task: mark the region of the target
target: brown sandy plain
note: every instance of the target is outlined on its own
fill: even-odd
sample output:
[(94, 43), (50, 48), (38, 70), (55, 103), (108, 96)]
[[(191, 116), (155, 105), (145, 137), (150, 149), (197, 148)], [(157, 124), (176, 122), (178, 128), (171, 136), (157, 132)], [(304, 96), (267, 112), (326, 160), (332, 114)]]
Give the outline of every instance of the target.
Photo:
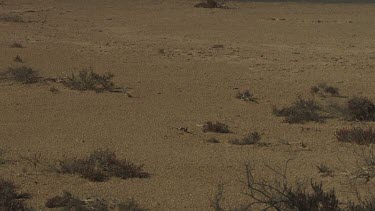
[[(289, 105), (300, 96), (311, 99), (310, 87), (322, 82), (338, 87), (344, 96), (365, 96), (375, 101), (375, 4), (251, 3), (228, 2), (229, 9), (208, 9), (194, 8), (195, 1), (64, 0), (4, 0), (0, 6), (0, 14), (16, 14), (22, 16), (27, 23), (0, 22), (0, 70), (5, 71), (8, 67), (20, 65), (12, 60), (17, 55), (22, 56), (25, 65), (32, 67), (45, 77), (63, 76), (90, 66), (97, 73), (115, 73), (114, 83), (130, 87), (131, 99), (123, 94), (73, 91), (59, 84), (40, 84), (28, 85), (1, 83), (0, 94), (1, 123), (0, 132), (1, 148), (5, 151), (4, 158), (7, 162), (0, 167), (0, 177), (13, 181), (21, 191), (31, 193), (33, 197), (26, 202), (39, 210), (45, 210), (44, 205), (47, 199), (68, 191), (82, 198), (95, 197), (122, 201), (132, 198), (142, 206), (151, 210), (212, 210), (211, 202), (220, 183), (224, 185), (224, 207), (234, 207), (249, 200), (244, 194), (245, 164), (252, 164), (257, 178), (273, 179), (274, 174), (264, 166), (282, 167), (292, 157), (288, 170), (289, 180), (302, 179), (322, 181), (326, 190), (334, 188), (341, 200), (356, 199), (349, 183), (353, 183), (361, 192), (366, 193), (374, 187), (374, 181), (350, 180), (344, 170), (354, 171), (358, 158), (356, 152), (369, 147), (341, 143), (337, 141), (334, 134), (337, 129), (353, 126), (367, 127), (375, 124), (331, 119), (323, 123), (289, 124), (272, 114), (272, 107)], [(144, 164), (144, 169), (153, 175), (148, 179), (121, 179), (113, 178), (106, 182), (91, 182), (76, 175), (63, 175), (48, 171), (46, 167), (62, 159), (85, 156), (97, 149), (111, 149), (121, 158), (125, 158), (137, 164)], [(269, 146), (240, 146), (229, 144), (228, 140), (241, 137), (250, 131), (258, 131)], [(219, 121), (228, 124), (233, 134), (203, 133), (199, 126), (207, 121)], [(259, 103), (245, 102), (235, 98), (237, 90), (251, 89)], [(323, 163), (334, 169), (334, 177), (321, 177), (316, 166)], [(204, 141), (213, 137), (220, 139), (222, 143), (212, 144)], [(13, 42), (20, 42), (25, 48), (9, 48)], [(62, 92), (54, 94), (48, 90), (54, 85)], [(176, 127), (188, 127), (192, 134), (177, 130)], [(220, 43), (224, 48), (212, 48)], [(301, 141), (307, 148), (301, 150)], [(283, 144), (283, 140), (289, 141), (290, 145)], [(40, 160), (32, 165), (30, 160)], [(333, 100), (329, 98), (320, 101)]]

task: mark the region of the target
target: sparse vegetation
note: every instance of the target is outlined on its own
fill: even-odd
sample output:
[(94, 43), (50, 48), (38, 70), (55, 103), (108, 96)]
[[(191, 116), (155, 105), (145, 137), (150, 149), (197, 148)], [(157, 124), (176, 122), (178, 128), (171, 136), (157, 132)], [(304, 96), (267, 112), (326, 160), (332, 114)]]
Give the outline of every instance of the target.
[(238, 145), (250, 145), (257, 144), (259, 143), (261, 139), (261, 135), (257, 132), (251, 132), (244, 137), (245, 138), (240, 139), (236, 139), (229, 141), (231, 144)]
[(333, 174), (333, 170), (331, 168), (324, 164), (321, 164), (317, 166), (318, 169), (320, 174), (324, 177), (329, 176), (331, 176), (332, 178)]
[(21, 23), (19, 22), (24, 22), (23, 18), (21, 16), (17, 15), (0, 15), (0, 21), (9, 22), (16, 22)]
[(112, 91), (115, 89), (114, 85), (115, 84), (111, 81), (114, 76), (113, 74), (109, 73), (105, 73), (104, 75), (100, 75), (96, 73), (95, 73), (91, 70), (81, 70), (83, 71), (79, 71), (78, 75), (75, 75), (74, 73), (63, 82), (64, 85), (72, 89), (82, 91), (90, 90), (98, 92), (108, 91)]
[(357, 165), (354, 171), (345, 170), (347, 175), (348, 176), (352, 179), (361, 179), (365, 180), (366, 183), (370, 181), (371, 179), (375, 178), (375, 156), (374, 147), (373, 145), (363, 150), (359, 153), (356, 152), (357, 155), (359, 159), (357, 161)]
[(142, 208), (133, 200), (129, 200), (125, 202), (123, 202), (117, 205), (117, 210), (122, 211), (147, 211), (147, 209)]
[(365, 129), (354, 127), (356, 128), (348, 129), (346, 128), (336, 131), (335, 135), (338, 141), (342, 142), (355, 143), (360, 145), (364, 145), (375, 144), (375, 130), (372, 128)]
[(215, 138), (211, 138), (205, 141), (208, 143), (220, 143), (220, 140), (219, 140)]
[(5, 155), (5, 150), (4, 150), (0, 148), (0, 165), (7, 163), (6, 162), (3, 157), (4, 153)]
[(364, 200), (359, 200), (361, 201), (357, 204), (353, 203), (354, 202), (349, 202), (348, 205), (348, 210), (351, 211), (374, 211), (375, 209), (375, 199), (373, 196)]
[(64, 192), (63, 196), (56, 196), (48, 199), (45, 205), (48, 208), (64, 208), (64, 210), (68, 210), (91, 211), (97, 210), (104, 211), (115, 210), (124, 211), (145, 211), (146, 209), (141, 208), (135, 201), (131, 200), (118, 204), (111, 204), (106, 201), (99, 199), (86, 199), (82, 200), (74, 196), (68, 192)]
[(290, 107), (286, 107), (279, 109), (278, 110), (275, 106), (273, 109), (273, 113), (277, 116), (281, 116), (285, 117), (285, 122), (290, 123), (303, 123), (311, 121), (318, 122), (323, 122), (325, 119), (325, 117), (321, 116), (319, 112), (321, 108), (315, 101), (311, 100), (306, 100), (299, 98), (298, 100), (293, 103)]
[(229, 8), (225, 5), (225, 1), (209, 0), (205, 1), (207, 2), (202, 2), (195, 5), (194, 6), (194, 7), (201, 8), (225, 8), (223, 9)]
[[(374, 210), (375, 202), (374, 197), (364, 200), (358, 199), (359, 203), (357, 204), (350, 201), (347, 203), (341, 202), (337, 197), (334, 189), (327, 191), (323, 190), (323, 186), (321, 182), (314, 182), (311, 180), (309, 188), (301, 182), (297, 182), (293, 185), (288, 183), (287, 172), (288, 161), (284, 170), (280, 170), (274, 169), (269, 166), (266, 166), (278, 176), (269, 182), (263, 179), (256, 180), (249, 166), (246, 166), (246, 190), (245, 194), (250, 198), (250, 202), (246, 205), (233, 209), (229, 209), (230, 211), (239, 210), (244, 211), (255, 210), (300, 211), (370, 211)], [(223, 186), (220, 185), (217, 193), (211, 201), (212, 208), (217, 211), (225, 211), (226, 209), (222, 206), (223, 194)]]
[(236, 96), (237, 99), (242, 99), (240, 100), (251, 102), (249, 101), (258, 103), (257, 100), (249, 90), (246, 90), (242, 92), (239, 91)]
[(22, 58), (18, 55), (13, 59), (13, 61), (23, 63), (23, 62)]
[(21, 43), (15, 42), (9, 46), (12, 48), (23, 48), (23, 45)]
[(25, 84), (37, 83), (39, 81), (40, 77), (38, 76), (38, 72), (29, 67), (25, 66), (20, 66), (22, 67), (11, 67), (2, 75), (5, 75), (5, 78), (11, 80)]
[(54, 86), (50, 88), (49, 91), (54, 94), (57, 94), (61, 91), (58, 89)]
[(324, 83), (321, 83), (316, 86), (312, 86), (311, 89), (311, 93), (315, 95), (315, 94), (319, 94), (324, 97), (328, 94), (331, 96), (337, 97), (340, 96), (338, 88), (332, 86), (328, 86), (328, 85)]
[(209, 122), (205, 122), (202, 128), (203, 132), (207, 132), (224, 133), (229, 133), (230, 131), (228, 125), (224, 124), (225, 123), (215, 122), (215, 123), (208, 121)]
[(142, 166), (138, 166), (126, 160), (118, 160), (114, 152), (106, 150), (98, 150), (90, 154), (88, 158), (79, 159), (75, 159), (60, 161), (57, 171), (61, 173), (78, 174), (82, 176), (82, 177), (91, 181), (99, 182), (108, 180), (111, 177), (118, 177), (123, 179), (134, 178), (146, 178), (150, 176), (150, 174), (142, 170)]
[(365, 121), (375, 121), (375, 106), (373, 102), (368, 99), (364, 97), (352, 97), (347, 103), (347, 108), (352, 120)]
[(33, 210), (29, 208), (24, 204), (24, 199), (30, 198), (30, 194), (20, 193), (16, 190), (16, 186), (11, 182), (1, 179), (0, 180), (0, 210), (13, 211), (29, 211)]

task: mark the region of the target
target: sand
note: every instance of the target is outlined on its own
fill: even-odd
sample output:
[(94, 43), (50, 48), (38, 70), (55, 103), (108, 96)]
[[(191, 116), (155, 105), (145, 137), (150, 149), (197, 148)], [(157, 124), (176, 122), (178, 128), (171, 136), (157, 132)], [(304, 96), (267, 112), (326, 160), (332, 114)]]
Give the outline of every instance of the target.
[[(116, 85), (128, 87), (132, 98), (120, 93), (100, 93), (71, 90), (58, 83), (43, 83), (28, 85), (0, 82), (0, 107), (1, 111), (0, 146), (5, 152), (3, 156), (7, 162), (0, 166), (0, 177), (13, 181), (21, 191), (30, 193), (33, 197), (26, 202), (41, 211), (47, 199), (68, 191), (82, 198), (97, 197), (107, 200), (123, 201), (132, 198), (142, 206), (151, 210), (213, 210), (211, 202), (220, 183), (224, 186), (224, 207), (233, 207), (250, 200), (244, 194), (245, 164), (251, 165), (257, 178), (273, 179), (275, 175), (265, 165), (282, 168), (287, 160), (292, 158), (287, 171), (291, 181), (298, 179), (322, 181), (325, 189), (335, 188), (340, 199), (345, 200), (355, 198), (344, 170), (354, 171), (358, 157), (355, 153), (368, 147), (337, 142), (334, 134), (337, 129), (353, 126), (374, 126), (374, 123), (349, 122), (341, 119), (330, 119), (323, 123), (289, 124), (272, 114), (272, 106), (287, 106), (299, 97), (312, 98), (309, 87), (323, 82), (337, 87), (344, 96), (364, 96), (375, 101), (375, 26), (375, 4), (251, 3), (228, 2), (229, 9), (212, 9), (194, 8), (195, 1), (134, 1), (112, 0), (105, 1), (49, 0), (4, 0), (0, 7), (0, 14), (18, 14), (27, 22), (19, 23), (0, 21), (0, 71), (6, 71), (8, 67), (26, 65), (38, 71), (44, 77), (62, 77), (89, 67), (98, 73), (113, 72)], [(100, 183), (91, 182), (76, 175), (63, 175), (49, 170), (49, 166), (65, 158), (83, 157), (98, 149), (110, 149), (119, 157), (144, 166), (144, 170), (152, 174), (149, 179), (132, 179), (124, 180), (116, 178)], [(268, 146), (237, 146), (227, 142), (234, 138), (240, 138), (252, 131), (258, 131)], [(219, 121), (227, 124), (233, 133), (225, 134), (203, 133), (200, 125), (207, 121)], [(237, 91), (250, 89), (259, 103), (241, 101), (235, 98)], [(323, 163), (334, 169), (334, 177), (321, 177), (316, 166)], [(374, 187), (374, 179), (366, 184), (362, 181), (354, 180), (355, 187), (364, 192)], [(20, 42), (25, 48), (9, 48), (13, 42)], [(207, 143), (206, 140), (213, 137), (222, 141), (217, 144)], [(12, 60), (17, 54), (24, 60), (23, 65)], [(61, 92), (55, 95), (48, 90), (53, 86)], [(178, 127), (186, 127), (191, 133), (182, 132)], [(324, 102), (336, 99), (317, 99)]]

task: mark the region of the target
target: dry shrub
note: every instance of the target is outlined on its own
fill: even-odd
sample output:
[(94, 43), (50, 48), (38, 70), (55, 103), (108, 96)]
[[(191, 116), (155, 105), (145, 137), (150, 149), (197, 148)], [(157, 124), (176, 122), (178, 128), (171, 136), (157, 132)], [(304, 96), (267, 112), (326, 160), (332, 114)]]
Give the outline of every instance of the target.
[(220, 8), (227, 9), (228, 7), (226, 6), (224, 1), (210, 0), (205, 1), (207, 2), (202, 2), (195, 5), (194, 6), (194, 7), (199, 8)]
[(29, 211), (33, 210), (29, 208), (24, 204), (24, 199), (30, 198), (30, 194), (26, 194), (18, 193), (16, 189), (16, 186), (11, 182), (0, 179), (0, 210), (9, 211)]
[(28, 84), (35, 83), (39, 82), (40, 78), (38, 75), (38, 72), (29, 67), (25, 66), (21, 66), (23, 67), (11, 67), (4, 73), (2, 74), (5, 75), (5, 76), (6, 79), (13, 80), (17, 82), (20, 82), (24, 84)]
[(257, 144), (259, 143), (261, 139), (261, 135), (257, 132), (251, 132), (244, 137), (245, 138), (239, 139), (235, 139), (230, 141), (231, 144), (238, 145), (250, 145)]
[(15, 42), (9, 46), (12, 48), (23, 48), (23, 45), (21, 43)]
[(111, 177), (118, 177), (123, 179), (134, 178), (149, 178), (150, 174), (142, 170), (142, 166), (138, 166), (126, 160), (118, 160), (116, 156), (113, 152), (106, 150), (98, 150), (90, 154), (88, 158), (79, 159), (75, 159), (60, 161), (59, 169), (57, 169), (59, 173), (78, 174), (82, 176), (82, 177), (91, 181), (99, 182), (108, 180)]
[(299, 98), (298, 100), (293, 103), (290, 107), (286, 107), (279, 109), (278, 110), (275, 106), (273, 109), (273, 113), (277, 116), (281, 116), (285, 117), (285, 122), (290, 123), (303, 123), (311, 121), (318, 122), (323, 122), (325, 118), (319, 114), (319, 112), (321, 108), (320, 107), (315, 101), (311, 100), (306, 100)]
[(242, 92), (239, 91), (236, 96), (237, 99), (240, 99), (244, 101), (251, 102), (256, 102), (257, 104), (257, 98), (253, 97), (255, 96), (248, 90), (246, 90)]
[(338, 141), (343, 142), (355, 143), (360, 145), (364, 145), (375, 144), (375, 130), (372, 128), (364, 129), (355, 127), (355, 128), (348, 129), (346, 128), (336, 131), (335, 135)]
[(373, 102), (368, 99), (364, 97), (352, 97), (347, 103), (347, 108), (352, 120), (365, 121), (375, 121), (375, 106)]
[(207, 132), (224, 133), (229, 133), (230, 131), (228, 125), (224, 124), (225, 123), (215, 122), (215, 123), (208, 121), (209, 122), (205, 122), (202, 128), (203, 132)]
[(328, 85), (324, 83), (321, 83), (316, 86), (312, 86), (311, 89), (311, 93), (314, 94), (319, 94), (324, 97), (325, 97), (327, 93), (328, 95), (336, 97), (340, 96), (339, 91), (339, 89), (335, 87), (331, 86)]
[(48, 199), (45, 205), (48, 208), (64, 208), (64, 210), (95, 211), (107, 211), (111, 210), (128, 211), (144, 211), (147, 210), (140, 207), (135, 201), (131, 200), (117, 204), (111, 204), (104, 200), (96, 199), (82, 200), (74, 196), (68, 192), (64, 192), (63, 196), (56, 196)]
[(100, 75), (96, 73), (95, 73), (91, 70), (80, 70), (77, 76), (74, 73), (63, 82), (64, 85), (72, 89), (82, 91), (90, 90), (98, 92), (109, 91), (115, 90), (114, 83), (111, 81), (114, 76), (113, 74), (109, 73), (105, 73), (104, 75)]
[(24, 22), (23, 18), (21, 16), (17, 15), (0, 15), (0, 21), (9, 22), (16, 22), (20, 23)]

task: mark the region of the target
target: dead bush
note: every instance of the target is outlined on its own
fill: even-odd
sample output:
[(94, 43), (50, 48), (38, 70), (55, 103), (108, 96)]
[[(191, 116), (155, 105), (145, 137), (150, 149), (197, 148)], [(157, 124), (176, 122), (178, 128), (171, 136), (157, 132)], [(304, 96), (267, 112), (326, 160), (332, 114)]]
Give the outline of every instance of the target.
[(64, 210), (95, 211), (107, 211), (111, 210), (130, 211), (145, 211), (147, 210), (142, 208), (133, 200), (131, 200), (117, 204), (109, 203), (107, 201), (100, 199), (80, 199), (74, 196), (68, 192), (64, 192), (63, 196), (56, 196), (48, 199), (45, 205), (48, 208), (63, 208)]
[(1, 75), (5, 75), (5, 79), (11, 80), (25, 84), (30, 84), (39, 82), (40, 78), (38, 75), (38, 72), (29, 67), (25, 66), (20, 66), (22, 67), (11, 67), (4, 73)]
[(328, 85), (324, 83), (321, 83), (316, 86), (312, 86), (311, 89), (311, 93), (314, 94), (318, 94), (324, 97), (328, 94), (328, 95), (336, 97), (340, 96), (339, 91), (339, 89), (335, 87), (331, 86)]
[(364, 145), (375, 144), (375, 130), (372, 128), (364, 129), (355, 127), (355, 128), (348, 129), (346, 128), (336, 131), (335, 135), (338, 141), (343, 142), (353, 143), (361, 145)]
[(364, 97), (352, 97), (347, 103), (347, 107), (352, 120), (365, 121), (375, 121), (375, 106), (373, 102), (368, 99)]
[(257, 132), (251, 132), (241, 139), (236, 139), (229, 141), (231, 144), (238, 145), (252, 145), (257, 144), (259, 143), (261, 139), (261, 135)]
[(206, 0), (206, 2), (202, 2), (194, 5), (194, 7), (199, 8), (221, 8), (225, 9), (229, 8), (225, 5), (225, 1), (210, 0)]
[(23, 59), (18, 55), (13, 59), (13, 61), (21, 63), (23, 63)]
[(209, 122), (205, 122), (202, 128), (203, 132), (207, 132), (224, 133), (229, 133), (230, 131), (228, 125), (224, 124), (225, 123), (215, 122), (215, 123), (208, 121)]
[(253, 95), (249, 90), (246, 90), (242, 92), (239, 91), (236, 96), (236, 98), (244, 101), (251, 102), (256, 102), (257, 104), (257, 97), (256, 99)]
[(82, 176), (82, 177), (91, 181), (99, 182), (108, 180), (111, 177), (118, 177), (123, 179), (134, 178), (149, 178), (150, 174), (142, 170), (142, 166), (138, 166), (126, 160), (118, 160), (116, 156), (113, 152), (106, 150), (97, 150), (88, 156), (87, 158), (66, 160), (60, 161), (57, 171), (61, 173), (78, 174)]
[(21, 16), (17, 15), (3, 14), (4, 15), (0, 15), (0, 21), (9, 22), (16, 22), (20, 23), (24, 22), (23, 18)]
[(220, 140), (219, 140), (215, 138), (211, 138), (205, 141), (208, 143), (220, 143)]
[(18, 192), (14, 183), (1, 179), (0, 180), (0, 210), (13, 211), (31, 211), (32, 209), (28, 207), (24, 204), (24, 200), (31, 197), (30, 196), (29, 194), (21, 193)]
[(285, 122), (290, 123), (303, 123), (311, 121), (318, 122), (323, 122), (325, 119), (325, 117), (321, 116), (319, 112), (321, 108), (315, 101), (311, 100), (306, 100), (299, 98), (298, 100), (293, 103), (290, 107), (286, 107), (279, 109), (278, 110), (275, 106), (273, 109), (273, 114), (277, 116), (281, 116), (285, 117)]
[(23, 45), (21, 43), (15, 42), (9, 46), (12, 48), (23, 48)]

